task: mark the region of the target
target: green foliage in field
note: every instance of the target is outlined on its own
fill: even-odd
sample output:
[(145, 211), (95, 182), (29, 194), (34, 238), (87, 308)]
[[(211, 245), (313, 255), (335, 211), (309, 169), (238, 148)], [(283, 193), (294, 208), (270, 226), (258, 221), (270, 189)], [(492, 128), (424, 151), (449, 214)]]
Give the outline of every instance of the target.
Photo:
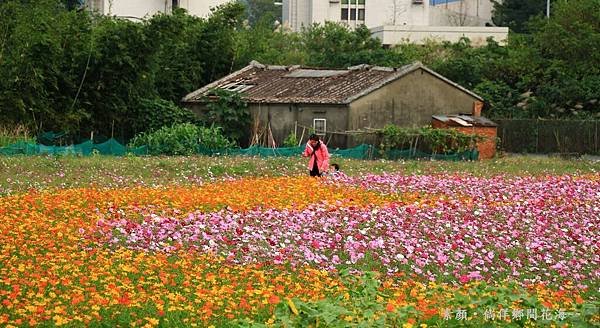
[(166, 126), (154, 131), (143, 133), (133, 138), (130, 145), (136, 147), (147, 145), (149, 154), (154, 155), (192, 155), (198, 153), (198, 148), (203, 147), (209, 149), (218, 149), (232, 147), (233, 143), (226, 138), (223, 134), (220, 127), (213, 126), (207, 127), (203, 127), (188, 123), (174, 125), (170, 127)]

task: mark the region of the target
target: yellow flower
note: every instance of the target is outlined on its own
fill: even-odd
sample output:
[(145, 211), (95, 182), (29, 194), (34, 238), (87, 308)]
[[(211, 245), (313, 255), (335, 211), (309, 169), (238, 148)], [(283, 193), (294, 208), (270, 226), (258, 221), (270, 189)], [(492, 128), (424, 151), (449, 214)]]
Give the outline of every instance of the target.
[(291, 299), (287, 298), (286, 300), (292, 312), (296, 315), (300, 314), (299, 313), (299, 312), (296, 307), (295, 305)]
[(146, 317), (146, 321), (153, 326), (155, 326), (159, 324), (159, 319), (154, 318)]
[(70, 321), (58, 315), (56, 315), (53, 317), (53, 321), (54, 319), (56, 325), (59, 326), (67, 324)]
[(401, 327), (406, 328), (412, 328), (413, 326), (413, 325), (409, 323), (406, 323)]

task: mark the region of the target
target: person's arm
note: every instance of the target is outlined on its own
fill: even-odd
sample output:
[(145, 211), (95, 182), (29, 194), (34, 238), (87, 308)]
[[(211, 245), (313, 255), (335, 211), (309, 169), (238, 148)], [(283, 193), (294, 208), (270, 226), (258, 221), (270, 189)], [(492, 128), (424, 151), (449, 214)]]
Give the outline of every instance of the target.
[(307, 142), (307, 144), (303, 153), (302, 154), (303, 157), (307, 157), (311, 156), (313, 151), (312, 152), (312, 148)]

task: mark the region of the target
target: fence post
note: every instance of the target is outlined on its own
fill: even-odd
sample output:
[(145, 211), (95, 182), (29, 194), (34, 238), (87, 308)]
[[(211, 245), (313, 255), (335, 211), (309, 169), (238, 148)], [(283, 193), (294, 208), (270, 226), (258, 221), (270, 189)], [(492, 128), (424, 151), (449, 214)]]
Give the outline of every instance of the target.
[(536, 125), (536, 152), (534, 153), (538, 154), (539, 152), (539, 127), (540, 121), (541, 120), (537, 119), (534, 121), (536, 122), (535, 127)]
[(596, 128), (596, 135), (594, 139), (594, 151), (596, 154), (600, 154), (600, 146), (598, 144), (598, 136), (598, 124), (600, 124), (600, 121), (596, 121), (596, 124), (594, 124)]

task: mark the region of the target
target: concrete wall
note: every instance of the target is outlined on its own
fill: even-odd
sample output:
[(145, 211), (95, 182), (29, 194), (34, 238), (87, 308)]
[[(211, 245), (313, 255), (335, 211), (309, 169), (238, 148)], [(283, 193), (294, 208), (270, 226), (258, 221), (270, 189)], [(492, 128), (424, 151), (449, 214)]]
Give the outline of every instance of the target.
[[(123, 17), (148, 18), (160, 12), (165, 12), (170, 13), (172, 10), (172, 0), (115, 0), (111, 2), (110, 0), (96, 0), (97, 5), (102, 4), (102, 13), (108, 15), (114, 15)], [(232, 0), (179, 0), (179, 7), (186, 9), (192, 15), (202, 17), (206, 17), (211, 13), (210, 9), (226, 3)]]
[[(371, 93), (352, 102), (350, 108), (348, 130), (363, 130), (367, 128), (382, 128), (389, 124), (393, 124), (405, 127), (416, 127), (429, 125), (431, 121), (431, 116), (437, 114), (449, 114), (470, 113), (474, 102), (476, 98), (443, 81), (423, 70), (419, 69)], [(350, 147), (359, 143), (367, 141), (354, 138), (348, 142)]]
[(475, 134), (484, 137), (483, 141), (478, 142), (476, 146), (479, 152), (479, 159), (489, 159), (493, 158), (496, 152), (496, 147), (497, 127), (449, 127), (446, 123), (433, 119), (432, 122), (432, 128), (451, 128), (456, 129), (461, 132), (465, 134)]
[(211, 13), (210, 9), (226, 3), (232, 0), (179, 0), (179, 6), (187, 10), (190, 14), (201, 17), (207, 17)]
[[(313, 19), (311, 15), (313, 6), (313, 0), (282, 0), (282, 14), (283, 26), (293, 31), (300, 31), (303, 26), (307, 27), (311, 25), (313, 21)], [(328, 0), (326, 3), (328, 4)]]
[(390, 26), (381, 26), (371, 29), (372, 37), (379, 38), (384, 45), (394, 45), (408, 42), (422, 44), (429, 40), (446, 41), (457, 42), (461, 37), (465, 37), (469, 38), (474, 46), (485, 46), (487, 37), (492, 37), (501, 44), (505, 44), (508, 34), (508, 27), (487, 27), (479, 26), (475, 27), (459, 26)]
[[(259, 121), (258, 130), (262, 134), (261, 141), (266, 146), (269, 140), (265, 132), (269, 121), (273, 137), (277, 146), (281, 146), (284, 140), (289, 134), (295, 130), (297, 121), (298, 126), (296, 132), (299, 139), (302, 135), (303, 127), (313, 128), (313, 119), (318, 118), (323, 118), (327, 120), (327, 131), (332, 132), (346, 131), (348, 119), (348, 107), (340, 105), (316, 105), (294, 104), (249, 104), (249, 109), (252, 116), (253, 125), (249, 128), (252, 130), (255, 120)], [(346, 148), (346, 136), (332, 133), (327, 133), (324, 138), (329, 147), (333, 147)], [(192, 110), (198, 117), (202, 117), (205, 106), (196, 102), (195, 104), (183, 104), (188, 108)], [(304, 129), (303, 143), (307, 142), (309, 132), (308, 128)]]
[(429, 6), (427, 0), (423, 0), (423, 4), (413, 4), (411, 0), (365, 0), (365, 25), (370, 28), (383, 25), (428, 25), (428, 12)]
[(438, 3), (430, 9), (438, 9), (447, 10), (451, 12), (458, 13), (471, 17), (476, 18), (483, 22), (490, 22), (491, 20), (493, 8), (493, 3), (489, 0), (450, 0), (446, 3)]
[[(123, 17), (148, 18), (160, 12), (164, 12), (167, 8), (170, 12), (170, 2), (166, 2), (165, 0), (116, 0), (114, 1), (104, 0), (103, 9), (104, 14), (109, 15), (114, 15)], [(164, 6), (167, 3), (169, 7)]]
[[(365, 25), (370, 28), (386, 25), (409, 26), (484, 26), (486, 22), (490, 22), (493, 9), (493, 5), (490, 0), (450, 0), (446, 3), (431, 5), (429, 0), (425, 0), (420, 4), (416, 4), (411, 0), (365, 0)], [(294, 31), (299, 31), (302, 26), (308, 26), (314, 23), (322, 23), (326, 21), (341, 22), (341, 0), (337, 2), (330, 2), (330, 0), (283, 0), (283, 24)], [(355, 21), (345, 21), (351, 27), (356, 27)]]
[[(347, 131), (347, 116), (348, 110), (347, 106), (333, 105), (288, 104), (250, 104), (249, 108), (252, 114), (253, 119), (258, 118), (262, 129), (266, 128), (266, 123), (270, 121), (273, 137), (277, 145), (280, 146), (288, 135), (295, 130), (297, 121), (298, 127), (296, 132), (299, 139), (302, 135), (303, 127), (313, 127), (313, 119), (318, 118), (326, 119), (328, 133), (325, 135), (324, 140), (328, 141), (328, 146), (345, 148), (346, 144), (346, 140), (345, 136), (328, 132)], [(304, 128), (304, 133), (303, 142), (307, 141), (309, 132), (308, 128)]]

